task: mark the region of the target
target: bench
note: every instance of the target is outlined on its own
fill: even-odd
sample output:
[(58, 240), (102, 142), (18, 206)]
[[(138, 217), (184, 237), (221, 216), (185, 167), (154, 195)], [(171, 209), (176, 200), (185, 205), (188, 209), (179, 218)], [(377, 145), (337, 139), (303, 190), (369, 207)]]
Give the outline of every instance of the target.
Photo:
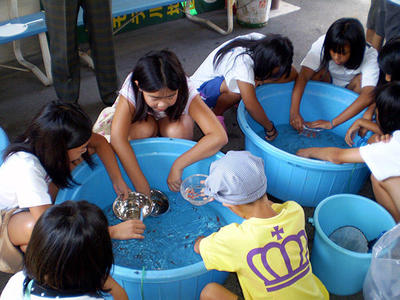
[[(17, 60), (25, 69), (12, 66), (0, 65), (0, 67), (4, 67), (22, 71), (32, 71), (45, 86), (51, 85), (53, 82), (51, 71), (51, 67), (50, 54), (46, 35), (47, 29), (45, 22), (45, 13), (42, 11), (23, 16), (19, 16), (18, 9), (18, 0), (7, 0), (10, 20), (0, 22), (0, 44), (3, 44), (12, 42), (14, 54)], [(112, 0), (112, 17), (117, 17), (141, 12), (146, 10), (178, 3), (182, 1), (172, 0)], [(38, 67), (26, 60), (21, 53), (20, 39), (28, 37), (34, 36), (37, 35), (39, 39), (44, 66), (45, 73), (41, 71)], [(228, 29), (224, 30), (219, 27), (210, 21), (190, 14), (190, 5), (185, 5), (185, 14), (188, 19), (192, 21), (205, 24), (220, 33), (226, 35), (233, 31), (233, 4), (235, 0), (227, 0), (227, 7)], [(79, 56), (93, 68), (93, 62), (91, 58), (88, 54), (81, 52)], [(78, 26), (83, 25), (83, 13), (80, 9), (77, 22)], [(115, 34), (134, 18), (134, 14), (127, 22), (115, 31)]]

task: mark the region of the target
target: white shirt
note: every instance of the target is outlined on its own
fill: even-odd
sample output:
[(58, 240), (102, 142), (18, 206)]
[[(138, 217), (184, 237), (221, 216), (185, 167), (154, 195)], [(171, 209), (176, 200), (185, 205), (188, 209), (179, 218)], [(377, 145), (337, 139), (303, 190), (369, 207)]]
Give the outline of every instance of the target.
[[(376, 86), (379, 78), (379, 67), (377, 61), (378, 52), (372, 47), (366, 46), (362, 63), (357, 69), (349, 69), (342, 65), (338, 65), (332, 60), (329, 61), (328, 69), (332, 78), (332, 84), (345, 88), (355, 76), (361, 73), (362, 77), (361, 87), (372, 86)], [(321, 52), (325, 38), (325, 34), (312, 44), (311, 48), (301, 63), (301, 65), (309, 68), (316, 72), (319, 69), (321, 61)]]
[[(0, 297), (0, 300), (24, 300), (23, 285), (25, 278), (23, 271), (20, 271), (12, 276), (9, 280), (2, 293)], [(58, 299), (67, 300), (92, 300), (105, 299), (103, 298), (97, 298), (85, 295), (81, 296), (71, 297), (63, 297)], [(42, 297), (37, 295), (31, 294), (30, 297), (31, 300), (53, 300), (56, 298)]]
[(400, 130), (396, 130), (393, 134), (390, 142), (386, 143), (382, 142), (371, 144), (364, 146), (359, 149), (361, 156), (369, 168), (376, 179), (380, 181), (384, 180), (390, 177), (395, 177), (400, 176)]
[(48, 193), (48, 185), (50, 181), (45, 170), (36, 156), (30, 153), (20, 151), (9, 156), (0, 167), (0, 209), (25, 208), (39, 206), (52, 203), (50, 195)]
[(247, 54), (239, 55), (247, 49), (240, 47), (233, 48), (230, 52), (225, 54), (225, 55), (216, 68), (214, 69), (213, 61), (216, 54), (220, 49), (233, 40), (239, 38), (253, 39), (255, 40), (264, 38), (265, 35), (258, 33), (250, 33), (250, 34), (239, 36), (224, 43), (212, 51), (191, 77), (191, 79), (198, 89), (203, 83), (220, 76), (223, 76), (230, 91), (236, 93), (241, 93), (237, 84), (238, 79), (239, 80), (255, 86), (254, 69), (254, 63), (252, 58)]
[[(136, 103), (135, 94), (132, 85), (131, 81), (132, 73), (130, 73), (125, 80), (119, 92), (119, 94), (123, 96), (136, 107)], [(198, 92), (192, 81), (188, 78), (187, 77), (187, 82), (188, 86), (189, 94), (187, 103), (183, 112), (183, 114), (189, 114), (189, 109), (191, 102), (193, 99), (198, 93)], [(160, 112), (155, 112), (155, 113), (154, 117), (158, 120), (162, 118), (166, 117), (166, 113), (164, 111)]]

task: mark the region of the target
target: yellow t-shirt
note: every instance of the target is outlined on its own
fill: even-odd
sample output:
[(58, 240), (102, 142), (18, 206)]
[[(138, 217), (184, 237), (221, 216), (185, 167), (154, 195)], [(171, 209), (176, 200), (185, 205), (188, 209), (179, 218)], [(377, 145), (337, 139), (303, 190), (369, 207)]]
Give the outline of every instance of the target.
[(329, 294), (326, 289), (316, 276), (312, 273), (305, 229), (305, 219), (302, 207), (295, 202), (289, 201), (282, 204), (273, 204), (272, 208), (279, 214), (273, 217), (265, 219), (257, 218), (251, 218), (240, 224), (233, 223), (222, 228), (217, 232), (212, 234), (200, 242), (200, 253), (207, 269), (214, 269), (222, 271), (236, 272), (246, 300), (255, 299), (294, 299), (298, 300), (321, 299), (329, 299)]

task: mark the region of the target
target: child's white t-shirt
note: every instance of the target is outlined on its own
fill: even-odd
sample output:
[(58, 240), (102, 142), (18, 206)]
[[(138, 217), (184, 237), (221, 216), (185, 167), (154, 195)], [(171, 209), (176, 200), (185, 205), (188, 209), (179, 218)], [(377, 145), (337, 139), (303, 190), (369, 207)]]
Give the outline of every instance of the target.
[(6, 159), (0, 167), (0, 209), (26, 208), (44, 205), (52, 203), (50, 195), (48, 193), (48, 185), (50, 181), (45, 170), (36, 156), (30, 153), (20, 151), (9, 156)]
[[(136, 107), (136, 103), (135, 94), (132, 85), (131, 81), (132, 73), (130, 73), (125, 80), (119, 92), (119, 94), (123, 96)], [(188, 78), (187, 77), (188, 93), (188, 99), (187, 103), (183, 112), (183, 114), (189, 114), (189, 108), (191, 103), (194, 98), (198, 93), (198, 92), (192, 81)], [(154, 117), (158, 120), (163, 118), (167, 116), (165, 112), (164, 111), (160, 112), (154, 111)]]
[(236, 47), (226, 54), (215, 69), (213, 62), (215, 56), (219, 49), (223, 47), (234, 39), (241, 38), (256, 40), (264, 38), (266, 36), (256, 32), (245, 35), (239, 36), (224, 43), (212, 51), (191, 77), (191, 79), (198, 89), (203, 83), (220, 76), (223, 76), (230, 91), (236, 93), (241, 93), (237, 84), (237, 80), (248, 83), (255, 86), (254, 69), (254, 63), (252, 58), (247, 54), (242, 54), (246, 49), (242, 47)]
[[(343, 66), (337, 64), (332, 60), (329, 61), (328, 69), (332, 78), (332, 84), (342, 87), (346, 87), (355, 76), (361, 73), (362, 75), (361, 87), (372, 86), (376, 86), (379, 78), (379, 67), (377, 61), (378, 52), (372, 47), (366, 46), (362, 63), (357, 69), (349, 69)], [(322, 59), (321, 52), (325, 38), (325, 34), (312, 44), (311, 48), (301, 63), (301, 65), (309, 68), (314, 71), (318, 71)]]
[(400, 130), (398, 130), (393, 133), (391, 140), (387, 143), (381, 142), (367, 145), (359, 148), (360, 154), (363, 159), (369, 168), (376, 179), (380, 181), (384, 180), (390, 177), (395, 177), (400, 176)]
[[(3, 291), (0, 297), (0, 300), (24, 300), (23, 285), (25, 278), (23, 271), (20, 271), (12, 276), (9, 280)], [(61, 297), (58, 299), (67, 300), (92, 300), (105, 299), (103, 298), (97, 298), (85, 295), (81, 296), (71, 297)], [(56, 298), (51, 298), (44, 296), (39, 296), (31, 293), (30, 298), (32, 300), (53, 300)]]

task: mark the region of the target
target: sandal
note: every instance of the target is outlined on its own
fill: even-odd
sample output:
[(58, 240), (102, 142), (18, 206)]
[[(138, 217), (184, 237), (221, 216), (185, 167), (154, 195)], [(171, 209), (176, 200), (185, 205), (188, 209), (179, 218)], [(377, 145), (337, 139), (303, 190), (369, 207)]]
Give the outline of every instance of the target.
[(273, 122), (271, 120), (272, 126), (273, 126), (271, 130), (268, 130), (264, 129), (264, 133), (267, 138), (267, 139), (271, 139), (276, 136), (278, 132), (277, 131)]

